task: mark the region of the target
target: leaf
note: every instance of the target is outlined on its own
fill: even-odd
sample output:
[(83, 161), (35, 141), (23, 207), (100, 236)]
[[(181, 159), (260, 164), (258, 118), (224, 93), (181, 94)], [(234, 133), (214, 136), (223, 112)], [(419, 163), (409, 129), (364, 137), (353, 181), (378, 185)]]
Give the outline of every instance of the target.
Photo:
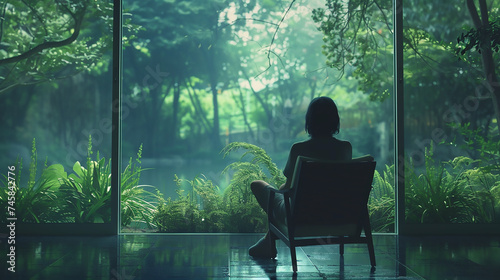
[(77, 161), (73, 166), (73, 170), (78, 177), (83, 178), (85, 175), (87, 170), (82, 166), (81, 165), (79, 161)]

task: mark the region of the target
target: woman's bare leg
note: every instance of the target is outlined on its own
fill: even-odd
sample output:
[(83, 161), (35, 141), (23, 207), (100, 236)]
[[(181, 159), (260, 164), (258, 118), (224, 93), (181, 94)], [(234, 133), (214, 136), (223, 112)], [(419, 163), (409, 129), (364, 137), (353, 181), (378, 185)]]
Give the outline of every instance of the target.
[(266, 182), (261, 180), (257, 180), (252, 182), (250, 186), (251, 188), (252, 193), (253, 193), (262, 209), (267, 212), (268, 208), (269, 196), (269, 190), (266, 188), (270, 185)]
[[(267, 232), (265, 236), (249, 249), (249, 254), (254, 257), (259, 258), (275, 258), (277, 253), (276, 248), (275, 241), (270, 232)], [(267, 212), (269, 199), (269, 192), (268, 188), (269, 184), (267, 182), (260, 180), (256, 180), (251, 183), (251, 189), (259, 204), (263, 210)]]

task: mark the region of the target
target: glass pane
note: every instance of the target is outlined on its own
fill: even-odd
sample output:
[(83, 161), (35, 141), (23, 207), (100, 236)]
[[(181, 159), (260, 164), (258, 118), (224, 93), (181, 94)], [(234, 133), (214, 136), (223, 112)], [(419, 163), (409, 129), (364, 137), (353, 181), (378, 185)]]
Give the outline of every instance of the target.
[[(394, 230), (394, 202), (392, 76), (392, 58), (391, 3), (366, 10), (363, 18), (354, 19), (345, 35), (347, 41), (359, 22), (368, 22), (358, 34), (357, 43), (344, 43), (345, 52), (350, 52), (340, 70), (333, 65), (325, 66), (326, 56), (322, 54), (323, 34), (318, 28), (322, 17), (313, 18), (313, 8), (326, 8), (324, 1), (294, 1), (293, 6), (277, 1), (130, 1), (124, 1), (125, 19), (140, 27), (124, 50), (123, 119), (123, 170), (133, 179), (122, 181), (122, 231), (180, 232), (262, 232), (266, 230), (266, 218), (249, 189), (251, 180), (262, 179), (277, 187), (285, 180), (282, 174), (292, 143), (309, 139), (304, 130), (304, 117), (308, 104), (314, 96), (331, 96), (339, 107), (341, 119), (341, 133), (335, 137), (352, 141), (354, 157), (371, 154), (377, 159), (378, 169), (371, 201), (372, 223), (377, 231), (390, 232)], [(325, 48), (325, 52), (341, 57), (341, 53)]]
[(454, 3), (441, 1), (405, 3), (404, 23), (405, 41), (404, 65), (405, 91), (405, 148), (409, 163), (405, 173), (406, 185), (406, 219), (408, 223), (427, 224), (472, 223), (498, 223), (499, 206), (498, 201), (499, 172), (498, 111), (495, 111), (491, 98), (490, 85), (484, 77), (493, 77), (482, 68), (483, 61), (498, 62), (498, 54), (494, 53), (488, 58), (480, 53), (475, 47), (467, 51), (467, 42), (474, 42), (474, 38), (469, 36), (461, 37), (473, 27), (470, 11), (481, 14), (488, 13), (490, 19), (498, 19), (498, 5), (490, 3), (489, 8), (479, 13), (479, 7), (473, 9), (461, 2)]
[(1, 128), (0, 143), (2, 183), (0, 187), (1, 213), (8, 211), (8, 215), (0, 215), (3, 223), (6, 218), (14, 218), (20, 223), (110, 223), (111, 82), (112, 24), (113, 1), (10, 1), (3, 5), (0, 56), (0, 100)]

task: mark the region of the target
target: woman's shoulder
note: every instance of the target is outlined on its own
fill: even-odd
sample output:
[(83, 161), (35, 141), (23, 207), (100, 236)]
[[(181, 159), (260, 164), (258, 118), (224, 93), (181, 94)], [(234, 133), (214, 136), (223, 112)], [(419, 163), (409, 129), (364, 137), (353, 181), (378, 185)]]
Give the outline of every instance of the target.
[(336, 138), (332, 138), (335, 140), (333, 141), (336, 141), (341, 145), (352, 147), (351, 143), (350, 142), (346, 140), (341, 140)]
[(343, 140), (338, 139), (334, 137), (330, 137), (332, 138), (310, 138), (310, 139), (294, 143), (292, 146), (292, 149), (299, 149), (307, 147), (316, 146), (321, 145), (319, 146), (328, 145), (339, 146), (347, 148), (352, 147), (351, 143), (349, 141)]

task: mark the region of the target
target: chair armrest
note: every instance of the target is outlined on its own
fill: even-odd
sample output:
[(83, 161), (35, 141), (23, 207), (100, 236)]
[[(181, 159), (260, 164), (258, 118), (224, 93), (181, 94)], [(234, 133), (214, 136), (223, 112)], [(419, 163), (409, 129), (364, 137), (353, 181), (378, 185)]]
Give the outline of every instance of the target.
[(278, 193), (285, 194), (290, 192), (292, 190), (290, 189), (280, 190), (272, 188), (270, 188), (270, 191), (274, 193)]
[(289, 216), (290, 214), (290, 207), (289, 200), (291, 192), (292, 189), (289, 189), (281, 190), (273, 188), (269, 188), (270, 191), (269, 194), (268, 208), (266, 212), (267, 212), (268, 216), (268, 220), (270, 223), (274, 223), (274, 198), (276, 194), (283, 194), (285, 202), (285, 207), (286, 215)]

